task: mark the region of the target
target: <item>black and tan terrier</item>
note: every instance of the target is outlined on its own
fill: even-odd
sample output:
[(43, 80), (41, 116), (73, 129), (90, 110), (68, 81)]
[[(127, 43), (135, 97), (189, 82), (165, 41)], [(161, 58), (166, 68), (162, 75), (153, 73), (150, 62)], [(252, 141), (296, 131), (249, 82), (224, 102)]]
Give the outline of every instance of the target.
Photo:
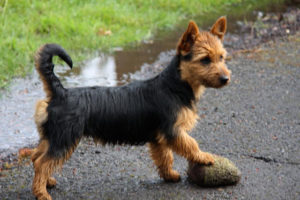
[(61, 168), (64, 162), (69, 159), (82, 137), (91, 137), (98, 142), (112, 144), (121, 144), (140, 145), (148, 143), (151, 156), (158, 169), (159, 175), (166, 181), (176, 182), (180, 180), (180, 174), (172, 169), (173, 161), (173, 151), (188, 160), (208, 165), (214, 163), (213, 157), (209, 154), (200, 150), (197, 143), (188, 133), (195, 125), (198, 118), (196, 104), (206, 87), (220, 88), (230, 82), (230, 73), (225, 64), (226, 51), (223, 47), (222, 41), (226, 30), (226, 18), (222, 17), (213, 25), (212, 30), (200, 32), (195, 22), (190, 22), (186, 31), (181, 37), (177, 46), (177, 52), (166, 69), (155, 77), (149, 80), (133, 82), (123, 86), (115, 87), (98, 87), (64, 88), (53, 72), (54, 65), (51, 58), (56, 55), (62, 58), (72, 69), (72, 60), (61, 46), (54, 44), (47, 44), (41, 47), (36, 56), (35, 65), (42, 81), (46, 95), (45, 99), (38, 102), (36, 107), (35, 120), (40, 137), (40, 142), (32, 157), (35, 173), (33, 184), (33, 193), (39, 199), (52, 199), (45, 188), (55, 186), (56, 180), (51, 176), (55, 170)]

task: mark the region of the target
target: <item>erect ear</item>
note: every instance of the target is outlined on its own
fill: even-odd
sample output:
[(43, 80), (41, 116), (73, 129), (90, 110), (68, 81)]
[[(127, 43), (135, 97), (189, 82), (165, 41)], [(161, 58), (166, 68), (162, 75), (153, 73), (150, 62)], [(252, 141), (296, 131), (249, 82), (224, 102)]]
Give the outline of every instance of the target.
[(219, 39), (223, 41), (223, 38), (225, 34), (227, 27), (227, 21), (225, 16), (221, 17), (215, 22), (215, 23), (212, 27), (210, 32), (214, 35), (216, 35)]
[(190, 21), (187, 29), (180, 39), (178, 44), (177, 47), (177, 54), (181, 55), (185, 55), (189, 53), (196, 40), (197, 34), (198, 36), (199, 31), (198, 27), (194, 21)]

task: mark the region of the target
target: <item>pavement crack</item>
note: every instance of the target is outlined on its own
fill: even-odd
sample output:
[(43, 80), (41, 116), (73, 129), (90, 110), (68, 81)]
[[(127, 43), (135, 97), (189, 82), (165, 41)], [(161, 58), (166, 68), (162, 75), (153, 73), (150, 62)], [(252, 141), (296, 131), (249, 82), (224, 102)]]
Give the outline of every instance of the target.
[(245, 156), (259, 160), (261, 160), (267, 163), (278, 163), (283, 164), (296, 165), (300, 165), (300, 163), (296, 162), (292, 162), (288, 161), (284, 162), (285, 161), (279, 161), (273, 158), (270, 158), (262, 156), (258, 156), (246, 154), (247, 155), (243, 155)]
[(261, 156), (247, 155), (249, 157), (259, 160), (261, 160), (268, 163), (272, 162), (275, 163), (281, 163), (275, 159), (265, 157)]

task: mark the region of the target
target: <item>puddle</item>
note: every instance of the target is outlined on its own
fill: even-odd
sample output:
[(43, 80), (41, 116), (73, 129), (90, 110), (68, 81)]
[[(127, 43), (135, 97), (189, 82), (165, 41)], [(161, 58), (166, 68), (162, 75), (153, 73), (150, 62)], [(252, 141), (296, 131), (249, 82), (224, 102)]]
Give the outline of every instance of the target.
[[(77, 65), (71, 70), (66, 66), (56, 66), (55, 72), (59, 77), (65, 87), (87, 86), (100, 85), (113, 86), (125, 84), (130, 80), (132, 74), (139, 70), (144, 63), (153, 63), (161, 53), (174, 49), (179, 37), (186, 28), (186, 24), (181, 24), (176, 30), (170, 31), (163, 31), (160, 36), (156, 37), (157, 39), (148, 41), (138, 46), (125, 50), (116, 51), (110, 55), (100, 53), (93, 59)], [(33, 114), (36, 101), (44, 97), (44, 93), (36, 72), (24, 79), (16, 79), (10, 88), (10, 92), (4, 92), (0, 101), (0, 159), (13, 152), (16, 152), (19, 148), (37, 143), (38, 139), (38, 134), (35, 128), (33, 118)], [(257, 11), (239, 12), (235, 13), (231, 12), (227, 17), (229, 22), (228, 31), (232, 33), (238, 33), (239, 29), (238, 21), (249, 20), (253, 20), (257, 18)], [(214, 22), (219, 15), (217, 13), (204, 18), (203, 16), (195, 19), (201, 28), (206, 29)], [(264, 12), (282, 12), (286, 10), (287, 4), (279, 4), (257, 9)]]
[(65, 87), (87, 86), (98, 85), (115, 86), (122, 83), (118, 80), (123, 80), (116, 75), (118, 74), (117, 70), (116, 61), (114, 56), (103, 54), (95, 58), (86, 62), (80, 67), (75, 67), (71, 70), (68, 66), (56, 66), (55, 72), (59, 77)]

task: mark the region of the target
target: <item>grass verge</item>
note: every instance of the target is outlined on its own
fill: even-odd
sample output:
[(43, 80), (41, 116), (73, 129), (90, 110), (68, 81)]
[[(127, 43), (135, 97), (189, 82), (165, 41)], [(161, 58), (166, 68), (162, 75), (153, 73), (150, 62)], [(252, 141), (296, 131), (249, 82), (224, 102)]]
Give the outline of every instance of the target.
[(145, 0), (87, 0), (83, 1), (79, 0), (63, 0), (59, 1), (53, 0), (44, 1), (38, 0), (0, 0), (0, 88), (4, 88), (9, 84), (13, 77), (20, 76), (24, 76), (33, 70), (33, 57), (34, 53), (39, 46), (45, 43), (54, 42), (60, 44), (70, 52), (75, 62), (87, 57), (96, 50), (108, 50), (114, 47), (122, 47), (134, 44), (144, 39), (150, 38), (158, 29), (171, 29), (176, 24), (185, 18), (216, 11), (227, 7), (234, 6), (234, 4), (246, 2), (252, 5), (264, 2), (270, 2), (270, 0), (229, 0), (225, 1), (221, 0), (153, 0), (149, 1)]

